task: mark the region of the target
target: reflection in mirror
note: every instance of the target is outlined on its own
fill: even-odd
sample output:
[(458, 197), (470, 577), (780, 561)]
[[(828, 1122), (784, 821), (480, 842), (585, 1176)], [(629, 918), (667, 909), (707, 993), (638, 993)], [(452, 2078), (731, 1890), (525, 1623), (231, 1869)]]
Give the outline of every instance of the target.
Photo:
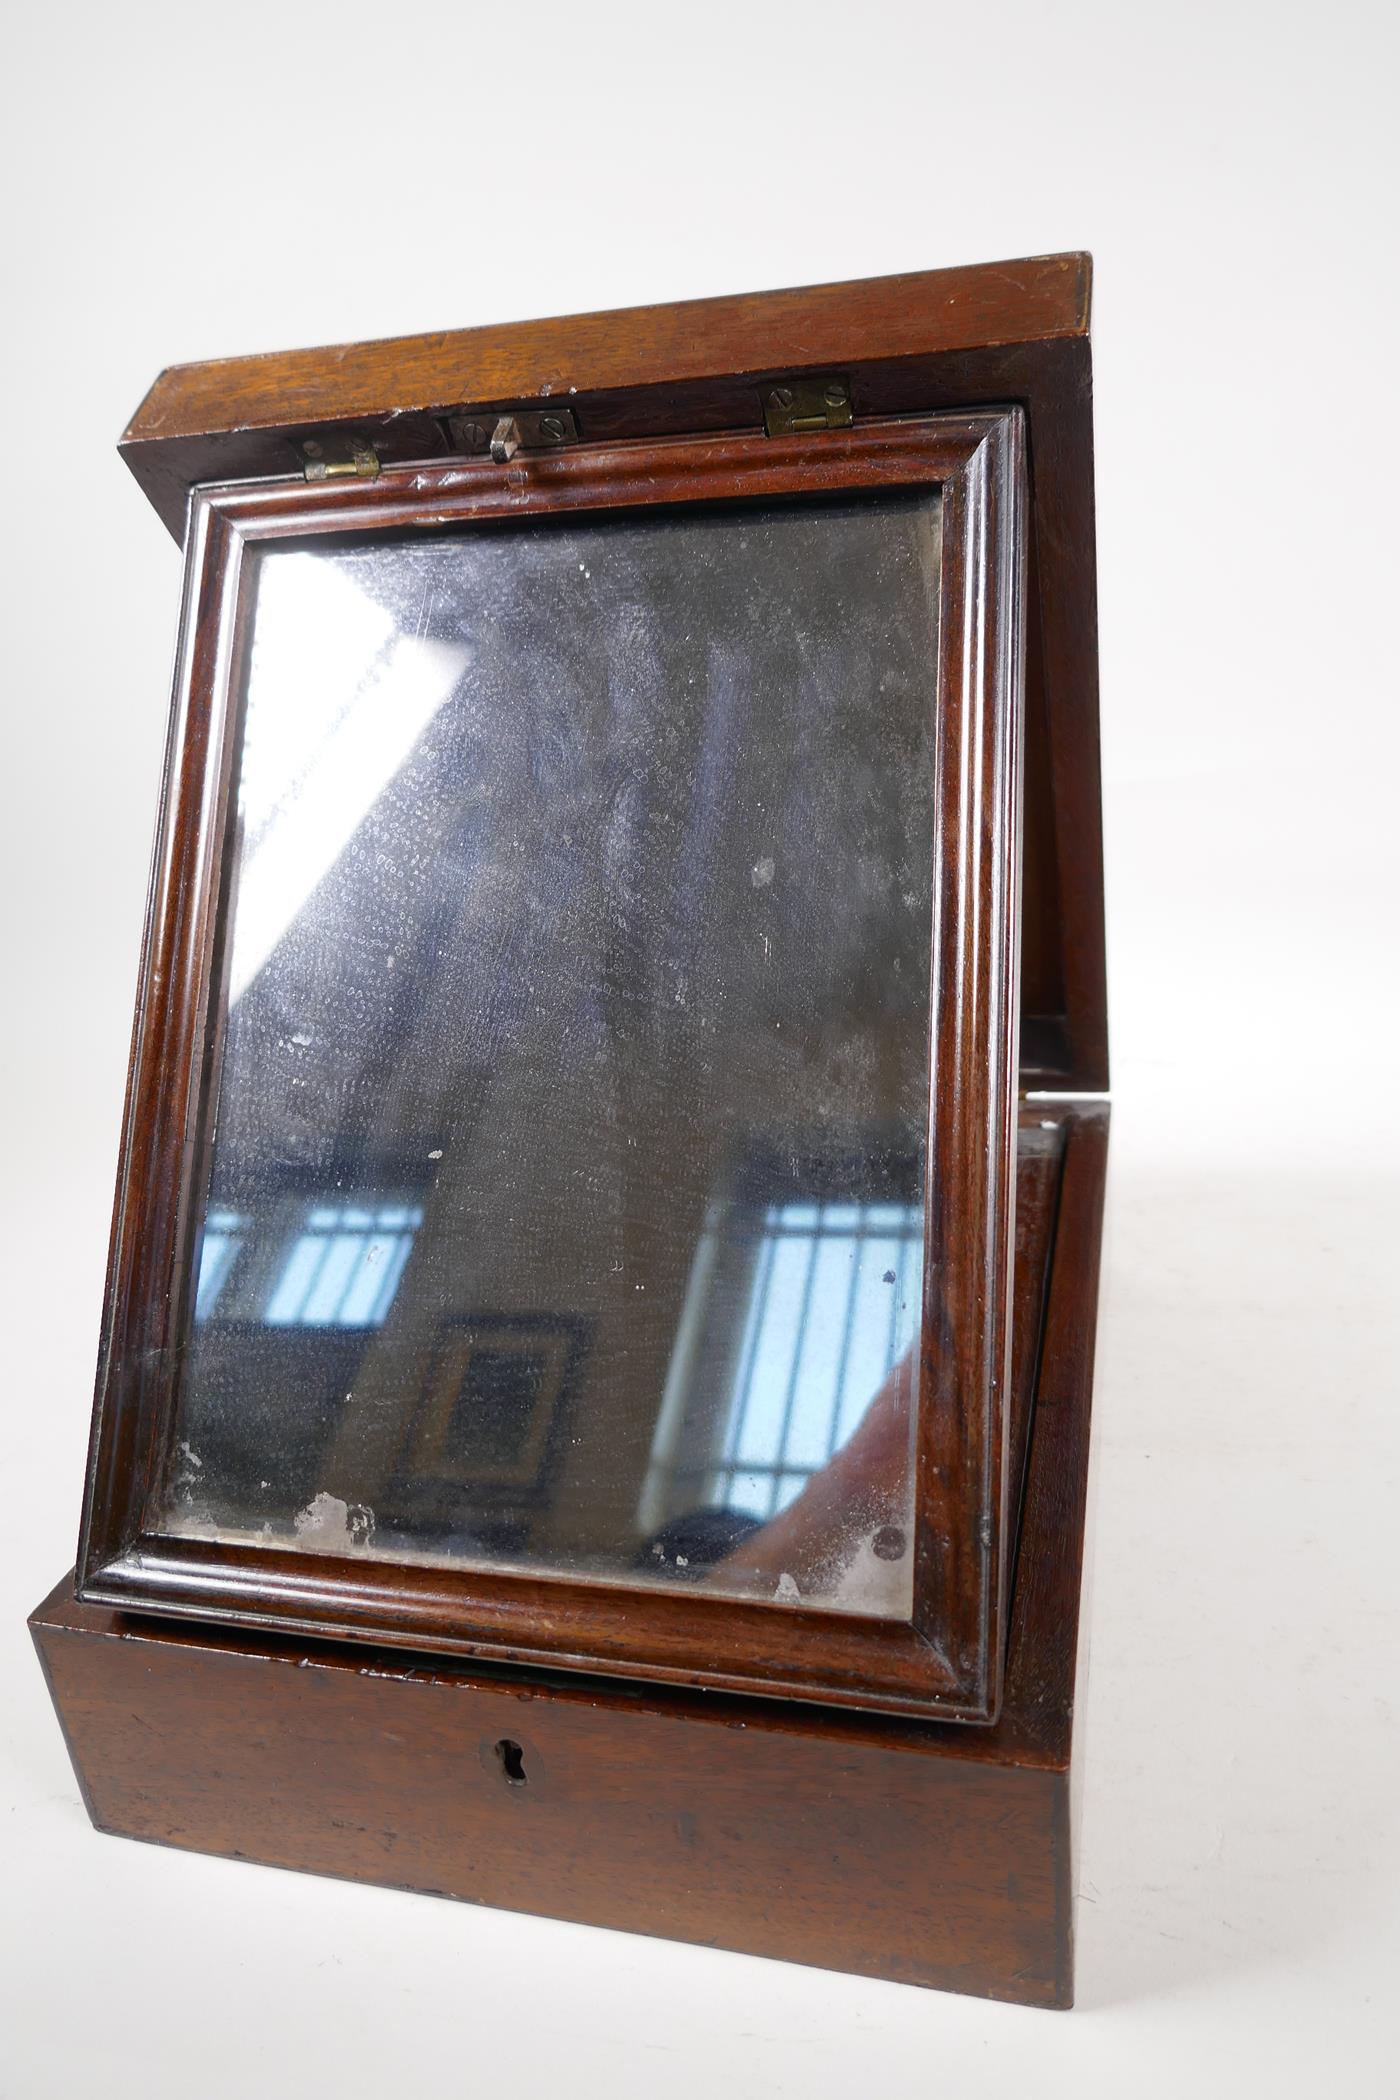
[(925, 493), (277, 547), (254, 564), (250, 663), (237, 742), (237, 806), (219, 964), (222, 1016), (165, 1522), (173, 1531), (310, 1550), (657, 1585), (904, 1617), (911, 1607), (914, 1400), (922, 1292), (939, 509)]

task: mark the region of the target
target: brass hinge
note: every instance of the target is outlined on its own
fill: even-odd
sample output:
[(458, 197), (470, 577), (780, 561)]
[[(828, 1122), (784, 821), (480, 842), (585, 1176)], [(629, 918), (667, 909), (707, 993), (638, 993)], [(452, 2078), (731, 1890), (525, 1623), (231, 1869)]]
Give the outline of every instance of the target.
[(376, 478), (380, 471), (380, 462), (373, 445), (368, 439), (358, 433), (332, 433), (319, 438), (308, 438), (301, 443), (304, 478), (309, 482), (345, 477)]
[(507, 464), (518, 450), (555, 450), (577, 441), (578, 433), (573, 411), (563, 407), (538, 410), (519, 410), (502, 414), (491, 412), (463, 413), (446, 418), (451, 443), (461, 452), (475, 454), (488, 451), (498, 464)]
[(842, 374), (825, 374), (813, 376), (796, 377), (765, 383), (763, 390), (763, 410), (765, 430), (770, 437), (849, 427), (853, 424), (853, 408), (849, 380)]

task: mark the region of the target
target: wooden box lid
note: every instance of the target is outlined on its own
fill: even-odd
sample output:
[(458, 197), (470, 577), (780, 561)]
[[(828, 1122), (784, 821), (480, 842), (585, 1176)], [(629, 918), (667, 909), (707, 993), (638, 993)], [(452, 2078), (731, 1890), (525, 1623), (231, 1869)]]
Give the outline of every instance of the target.
[(1022, 1086), (1100, 1092), (1108, 1081), (1100, 796), (1088, 256), (1069, 254), (860, 281), (177, 366), (160, 375), (121, 439), (122, 454), (172, 533), (182, 539), (190, 489), (206, 483), (301, 474), (307, 446), (362, 439), (384, 465), (443, 458), (456, 450), (450, 419), (567, 407), (581, 444), (762, 427), (765, 383), (837, 370), (848, 380), (855, 419), (1019, 403), (1027, 416), (1031, 490), (1022, 952)]

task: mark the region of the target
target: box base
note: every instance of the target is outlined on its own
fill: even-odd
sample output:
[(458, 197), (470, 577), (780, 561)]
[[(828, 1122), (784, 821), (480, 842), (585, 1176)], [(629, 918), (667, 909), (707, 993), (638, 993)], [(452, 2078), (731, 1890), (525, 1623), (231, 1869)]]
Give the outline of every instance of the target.
[(1093, 1106), (1071, 1115), (1037, 1384), (1002, 1717), (993, 1728), (931, 1724), (475, 1665), (128, 1615), (75, 1601), (70, 1578), (31, 1616), (31, 1626), (88, 1809), (98, 1829), (212, 1853), (994, 1998), (1061, 2007), (1072, 2000), (1071, 1728), (1107, 1112)]

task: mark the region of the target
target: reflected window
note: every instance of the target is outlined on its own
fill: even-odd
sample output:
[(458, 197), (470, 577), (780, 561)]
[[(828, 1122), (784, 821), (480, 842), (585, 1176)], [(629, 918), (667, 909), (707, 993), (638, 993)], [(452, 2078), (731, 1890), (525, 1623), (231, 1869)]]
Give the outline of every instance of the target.
[[(712, 1212), (697, 1252), (686, 1323), (703, 1330), (702, 1356), (730, 1363), (730, 1384), (718, 1414), (720, 1437), (698, 1453), (693, 1425), (674, 1458), (657, 1451), (643, 1506), (644, 1519), (702, 1504), (766, 1521), (790, 1505), (808, 1481), (844, 1447), (918, 1332), (922, 1270), (922, 1213), (917, 1203), (817, 1201), (773, 1204), (758, 1211)], [(739, 1254), (748, 1280), (735, 1305), (721, 1282)], [(673, 1375), (693, 1379), (693, 1366), (673, 1366)], [(730, 1327), (729, 1346), (715, 1330)]]
[(392, 1303), (423, 1217), (421, 1208), (403, 1203), (318, 1205), (308, 1211), (302, 1228), (289, 1247), (262, 1315), (267, 1325), (366, 1327), (382, 1325)]
[(201, 1321), (211, 1316), (237, 1262), (245, 1240), (248, 1222), (247, 1218), (231, 1210), (216, 1207), (208, 1213), (202, 1242), (196, 1297), (195, 1318)]

